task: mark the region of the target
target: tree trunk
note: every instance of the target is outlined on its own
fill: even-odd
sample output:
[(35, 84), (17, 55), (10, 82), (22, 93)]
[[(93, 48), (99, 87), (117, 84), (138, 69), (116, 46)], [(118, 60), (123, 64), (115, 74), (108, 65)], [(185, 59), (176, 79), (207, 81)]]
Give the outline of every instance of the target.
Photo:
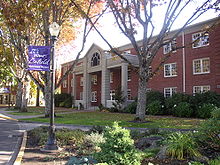
[(27, 112), (27, 105), (29, 93), (28, 87), (29, 88), (28, 82), (24, 82), (26, 83), (23, 83), (23, 89), (22, 100), (21, 107), (20, 111), (23, 112)]
[(39, 107), (40, 105), (40, 90), (37, 86), (37, 90), (36, 101), (36, 106)]
[(23, 88), (23, 83), (19, 81), (18, 82), (18, 83), (16, 95), (16, 101), (14, 109), (19, 109), (20, 110), (21, 109), (22, 99), (22, 95), (23, 91), (22, 86)]
[(136, 112), (136, 116), (135, 120), (140, 121), (140, 122), (145, 120), (146, 106), (146, 95), (147, 83), (146, 79), (147, 75), (145, 70), (141, 65), (140, 67), (140, 71), (139, 75), (140, 75), (139, 79), (138, 94), (137, 107)]

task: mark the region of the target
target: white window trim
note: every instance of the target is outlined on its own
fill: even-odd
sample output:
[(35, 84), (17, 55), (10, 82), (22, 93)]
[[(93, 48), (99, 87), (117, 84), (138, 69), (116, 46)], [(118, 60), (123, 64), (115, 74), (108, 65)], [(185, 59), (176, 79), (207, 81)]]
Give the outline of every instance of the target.
[[(129, 67), (127, 73), (128, 74), (127, 77), (127, 81), (131, 81), (131, 69)], [(130, 75), (130, 76), (129, 77), (129, 75)]]
[(94, 85), (97, 85), (97, 78), (98, 80), (97, 75), (92, 75), (92, 79), (91, 77), (92, 81), (93, 86)]
[[(202, 37), (201, 36), (204, 34), (202, 33), (206, 33), (204, 31), (202, 32), (200, 32), (192, 34), (192, 39), (193, 45), (192, 43), (192, 48), (198, 48), (202, 47), (209, 46), (209, 41), (208, 44), (204, 45), (201, 44), (201, 42)], [(194, 41), (198, 39), (194, 39), (193, 35), (194, 36), (198, 34), (200, 34), (200, 36), (199, 41), (198, 41), (200, 44), (198, 46), (194, 46)], [(208, 35), (209, 37), (209, 33), (207, 33)]]
[[(176, 77), (177, 75), (177, 63), (170, 63), (168, 64), (164, 64), (164, 77)], [(169, 70), (171, 74), (170, 75), (166, 75), (165, 65), (166, 67), (166, 65), (170, 65), (170, 69), (171, 70)], [(176, 65), (176, 74), (174, 75), (172, 75), (172, 70), (171, 66), (174, 64)]]
[(173, 94), (171, 90), (174, 89), (176, 89), (176, 93), (177, 91), (177, 87), (167, 87), (165, 88), (164, 89), (164, 97), (166, 97), (166, 92), (165, 94), (166, 89), (169, 89), (170, 91), (170, 96), (168, 97), (172, 97)]
[[(97, 91), (92, 91), (91, 94), (91, 102), (97, 102)], [(95, 96), (95, 97), (94, 98), (94, 96)]]
[(67, 80), (64, 80), (63, 83), (63, 88), (67, 88)]
[[(176, 46), (177, 42), (175, 37), (174, 39), (165, 45), (163, 47), (163, 54), (167, 54), (171, 52), (174, 53), (177, 51), (175, 50), (172, 51), (172, 45), (175, 44)], [(168, 46), (169, 46), (169, 50), (165, 51), (167, 50), (165, 48)], [(168, 42), (168, 40), (164, 42), (164, 43)]]
[(71, 81), (71, 87), (75, 86), (74, 85), (74, 78), (72, 78)]
[[(132, 100), (132, 96), (131, 89), (127, 89), (127, 98), (128, 100)], [(130, 91), (130, 98), (128, 97), (129, 95), (128, 94)]]
[[(193, 75), (207, 74), (210, 73), (210, 58), (201, 58), (199, 59), (194, 59), (193, 62)], [(203, 69), (202, 61), (208, 59), (209, 61), (209, 71), (205, 72), (202, 71), (203, 70), (202, 67)], [(195, 61), (197, 61), (200, 60), (201, 67), (200, 65), (201, 68), (201, 72), (197, 73), (195, 73), (194, 65)]]
[(209, 92), (211, 88), (210, 85), (202, 85), (200, 86), (193, 86), (193, 94), (197, 94), (196, 93), (195, 91), (196, 87), (200, 87), (201, 89), (201, 93), (204, 93), (204, 89), (203, 91), (204, 87), (208, 87), (210, 89), (208, 90)]
[[(115, 100), (113, 96), (115, 96), (115, 90), (110, 90), (110, 99), (111, 101)], [(113, 93), (114, 93), (114, 94), (113, 95)]]
[(80, 76), (80, 86), (83, 86), (83, 81), (84, 81), (82, 76), (81, 78)]
[(114, 76), (113, 72), (110, 72), (110, 83), (113, 83), (113, 74)]

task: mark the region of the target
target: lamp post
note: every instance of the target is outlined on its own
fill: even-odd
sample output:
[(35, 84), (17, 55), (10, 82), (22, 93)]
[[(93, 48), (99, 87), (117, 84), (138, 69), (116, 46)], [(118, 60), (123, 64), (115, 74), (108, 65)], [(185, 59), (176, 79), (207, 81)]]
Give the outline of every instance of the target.
[(51, 87), (51, 97), (50, 114), (50, 119), (49, 134), (47, 143), (44, 149), (47, 150), (57, 150), (58, 148), (57, 143), (56, 145), (55, 133), (54, 116), (54, 98), (55, 82), (54, 65), (54, 44), (59, 33), (60, 28), (58, 24), (55, 22), (53, 22), (49, 27), (49, 29), (51, 37), (51, 56), (50, 69)]

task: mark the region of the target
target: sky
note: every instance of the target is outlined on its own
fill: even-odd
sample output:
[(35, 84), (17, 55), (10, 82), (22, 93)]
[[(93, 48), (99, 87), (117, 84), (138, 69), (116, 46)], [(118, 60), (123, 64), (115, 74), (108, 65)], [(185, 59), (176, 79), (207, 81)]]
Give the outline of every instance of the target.
[[(115, 21), (114, 20), (113, 16), (111, 14), (107, 14), (101, 18), (99, 23), (100, 23), (99, 31), (100, 29), (100, 31), (111, 44), (115, 47), (121, 46), (126, 44), (130, 42), (129, 41), (120, 31), (117, 27), (113, 25)], [(56, 59), (57, 67), (61, 64), (67, 62), (74, 60), (82, 44), (82, 37), (79, 35), (76, 40), (72, 42), (72, 43), (62, 47), (57, 54), (59, 54)], [(83, 50), (81, 58), (82, 57), (84, 56), (92, 44), (94, 43), (98, 45), (105, 50), (108, 50), (109, 48), (105, 42), (100, 37), (97, 32), (93, 31), (88, 36), (84, 51)], [(174, 25), (172, 30), (179, 28), (183, 24), (184, 20), (185, 20), (190, 17), (196, 6), (200, 1), (196, 1), (190, 5), (182, 14), (176, 21)], [(165, 14), (164, 13), (166, 8), (163, 6), (159, 7), (156, 10), (156, 7), (154, 12), (155, 14), (153, 19), (156, 26), (155, 35), (159, 32), (160, 27)], [(218, 13), (216, 13), (212, 11), (208, 11), (197, 19), (197, 20), (192, 23), (196, 23), (210, 19), (218, 16)], [(141, 38), (142, 33), (141, 29), (138, 29), (137, 39), (140, 40)]]

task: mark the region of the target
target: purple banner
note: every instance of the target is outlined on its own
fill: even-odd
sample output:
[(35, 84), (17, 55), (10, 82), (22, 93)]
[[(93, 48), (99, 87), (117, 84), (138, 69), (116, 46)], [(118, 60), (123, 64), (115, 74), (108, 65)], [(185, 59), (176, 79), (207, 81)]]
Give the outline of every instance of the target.
[(29, 46), (28, 49), (28, 70), (45, 71), (50, 71), (50, 53), (51, 47), (49, 46)]

